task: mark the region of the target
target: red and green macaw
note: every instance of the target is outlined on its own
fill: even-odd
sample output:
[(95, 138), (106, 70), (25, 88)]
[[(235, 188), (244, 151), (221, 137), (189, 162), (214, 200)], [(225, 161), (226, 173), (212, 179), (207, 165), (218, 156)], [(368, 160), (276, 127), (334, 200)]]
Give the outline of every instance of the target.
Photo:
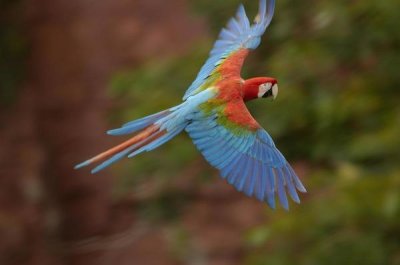
[(197, 77), (185, 93), (182, 103), (174, 107), (146, 117), (126, 123), (120, 128), (108, 131), (109, 135), (122, 135), (136, 133), (133, 137), (119, 145), (104, 152), (76, 166), (80, 168), (99, 161), (104, 161), (93, 169), (91, 173), (95, 173), (124, 157), (133, 157), (143, 152), (153, 150), (171, 139), (184, 130), (188, 133), (199, 150), (210, 164), (219, 170), (221, 177), (240, 191), (261, 201), (266, 201), (270, 207), (275, 208), (275, 194), (284, 208), (288, 209), (287, 192), (294, 201), (300, 203), (299, 197), (296, 191), (307, 192), (292, 168), (275, 145), (269, 134), (265, 131), (251, 115), (244, 102), (259, 98), (275, 98), (278, 93), (277, 79), (269, 77), (257, 77), (244, 80), (240, 74), (243, 63), (249, 52), (259, 46), (261, 37), (270, 23), (274, 13), (275, 0), (260, 0), (258, 14), (251, 25), (242, 4), (239, 8), (236, 15), (221, 32), (211, 51), (208, 59), (200, 71)]

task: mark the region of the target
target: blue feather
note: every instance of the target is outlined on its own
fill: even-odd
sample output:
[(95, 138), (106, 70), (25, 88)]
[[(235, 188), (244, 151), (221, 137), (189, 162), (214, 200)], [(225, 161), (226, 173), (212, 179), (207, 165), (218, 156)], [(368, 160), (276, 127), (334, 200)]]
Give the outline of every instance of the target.
[(247, 160), (244, 157), (246, 156), (243, 154), (241, 154), (239, 160), (237, 160), (237, 163), (233, 166), (235, 166), (235, 170), (232, 170), (227, 179), (230, 184), (235, 186), (237, 188), (235, 184), (234, 184), (237, 178), (238, 179), (241, 177), (242, 173), (244, 170), (244, 168), (246, 165)]
[(256, 149), (255, 152), (255, 154), (254, 154), (256, 158), (260, 161), (263, 161), (262, 153), (262, 149), (261, 144), (257, 139), (255, 142)]
[(221, 33), (220, 31), (219, 39), (224, 40), (230, 41), (234, 41), (236, 37), (236, 35), (231, 32), (230, 31), (226, 29), (222, 29)]
[[(219, 157), (216, 158), (214, 162), (215, 162), (216, 165), (219, 165), (216, 167), (221, 169), (224, 168), (226, 164), (230, 162), (237, 153), (238, 153), (236, 148), (232, 148), (231, 144), (228, 144), (224, 142), (225, 146), (224, 144), (223, 154)], [(234, 140), (236, 140), (235, 138)]]
[(228, 23), (228, 27), (227, 25), (228, 30), (229, 30), (236, 35), (240, 35), (242, 32), (241, 33), (241, 28), (239, 24), (236, 19), (232, 18), (231, 18)]
[(209, 147), (210, 148), (217, 143), (217, 139), (214, 137), (203, 137), (205, 138), (200, 138), (196, 140), (194, 140), (194, 142), (199, 150), (203, 152), (208, 152)]
[(244, 139), (243, 140), (240, 144), (240, 145), (234, 147), (237, 147), (239, 152), (245, 153), (251, 147), (255, 140), (254, 136), (252, 135), (248, 135), (246, 136), (240, 136)]
[(268, 184), (265, 195), (265, 199), (270, 207), (273, 208), (275, 208), (275, 179), (272, 170), (271, 166), (266, 172), (267, 174), (267, 182)]
[(252, 196), (253, 194), (256, 179), (258, 176), (258, 169), (256, 161), (253, 159), (249, 159), (250, 161), (250, 168), (247, 177), (246, 182), (244, 187), (244, 191), (247, 196)]
[(240, 5), (237, 14), (237, 16), (242, 26), (243, 31), (247, 32), (250, 28), (250, 23), (248, 17), (247, 17), (245, 9), (243, 5)]
[(266, 191), (267, 185), (266, 181), (267, 175), (267, 170), (265, 166), (266, 165), (260, 164), (260, 168), (259, 183), (257, 197), (260, 201), (263, 201)]
[(267, 181), (268, 185), (267, 187), (267, 191), (272, 192), (276, 192), (276, 180), (273, 172), (273, 168), (270, 166), (269, 165), (267, 172)]
[(116, 136), (119, 135), (123, 135), (133, 133), (140, 130), (145, 128), (152, 124), (161, 118), (165, 117), (169, 114), (170, 110), (165, 110), (158, 113), (136, 120), (129, 122), (125, 124), (120, 128), (111, 130), (108, 131), (107, 134)]
[[(204, 145), (207, 146), (211, 144), (211, 142), (215, 142), (216, 140), (217, 135), (217, 131), (215, 130), (208, 130), (208, 132), (205, 136), (196, 138), (196, 144), (200, 145)], [(198, 133), (197, 135), (199, 135)]]
[(246, 154), (244, 159), (245, 161), (245, 165), (241, 172), (240, 177), (236, 179), (235, 184), (236, 188), (240, 191), (243, 191), (244, 187), (244, 185), (247, 179), (250, 172), (251, 166), (251, 161), (252, 161)]
[(162, 136), (158, 138), (144, 146), (132, 153), (127, 156), (130, 158), (131, 158), (145, 151), (150, 151), (158, 147), (167, 142), (177, 135), (178, 134), (184, 129), (184, 125), (180, 125), (182, 126), (178, 127)]
[(284, 174), (285, 180), (289, 194), (293, 200), (294, 201), (297, 203), (300, 203), (300, 199), (297, 193), (294, 185), (293, 180), (286, 166), (283, 171), (284, 171)]
[(289, 209), (288, 200), (286, 195), (284, 178), (280, 169), (274, 169), (274, 170), (277, 181), (278, 187), (278, 196), (282, 206), (283, 206), (283, 208), (287, 210)]
[(259, 20), (250, 26), (250, 22), (246, 14), (244, 7), (240, 5), (235, 18), (230, 19), (226, 27), (220, 32), (219, 37), (210, 53), (210, 56), (198, 73), (197, 77), (187, 90), (182, 100), (184, 100), (197, 93), (199, 88), (205, 81), (210, 76), (216, 71), (216, 68), (223, 58), (235, 51), (241, 48), (254, 49), (258, 47), (261, 41), (261, 37), (270, 23), (274, 13), (275, 0), (269, 0), (267, 9), (266, 0), (260, 0), (258, 17), (259, 15)]
[(232, 171), (236, 170), (237, 164), (241, 157), (241, 154), (235, 153), (237, 154), (232, 155), (232, 157), (231, 159), (226, 161), (226, 163), (222, 166), (221, 164), (220, 167), (219, 167), (221, 175), (226, 178)]
[(223, 145), (225, 146), (222, 146), (218, 156), (217, 156), (213, 159), (213, 163), (214, 163), (216, 168), (222, 168), (222, 167), (223, 163), (225, 166), (226, 162), (230, 162), (234, 157), (234, 155), (236, 152), (236, 150), (232, 148), (228, 145)]
[(260, 129), (260, 131), (259, 129), (257, 135), (262, 142), (263, 140), (263, 142), (271, 147), (275, 147), (275, 145), (270, 135), (264, 130)]
[(286, 191), (295, 202), (299, 202), (299, 198), (296, 192), (296, 188), (301, 191), (305, 191), (303, 186), (283, 156), (275, 146), (271, 138), (267, 132), (261, 129), (254, 133), (250, 131), (246, 133), (236, 134), (217, 123), (218, 117), (214, 116), (211, 117), (203, 116), (202, 119), (192, 121), (188, 126), (186, 130), (192, 138), (197, 147), (209, 163), (220, 170), (221, 177), (225, 179), (238, 190), (243, 192), (247, 195), (256, 197), (258, 200), (265, 201), (273, 208), (276, 206), (276, 201), (275, 196), (277, 196), (283, 208), (288, 209), (289, 206)]
[(197, 134), (195, 133), (203, 134), (207, 134), (211, 133), (209, 131), (217, 127), (218, 125), (217, 123), (210, 119), (206, 119), (207, 122), (193, 122), (191, 123), (185, 128), (188, 133), (191, 134)]
[(294, 181), (296, 187), (299, 191), (304, 193), (307, 192), (305, 188), (298, 177), (297, 176), (293, 170), (290, 166), (289, 164), (287, 167), (291, 174), (292, 178)]
[(220, 135), (218, 138), (218, 143), (212, 146), (209, 150), (205, 150), (203, 154), (207, 159), (208, 161), (212, 162), (213, 165), (218, 166), (219, 166), (230, 157), (232, 153), (236, 151), (236, 149), (232, 148), (231, 147), (231, 140), (234, 141), (236, 140), (232, 134), (230, 134), (225, 130), (224, 130), (220, 127), (221, 128), (219, 131), (218, 135)]
[(219, 166), (218, 165), (216, 162), (216, 160), (224, 154), (226, 146), (223, 141), (220, 141), (216, 143), (217, 144), (211, 146), (211, 147), (204, 150), (203, 154), (206, 159), (209, 163), (215, 167)]
[(232, 186), (238, 174), (240, 174), (241, 167), (243, 166), (244, 161), (242, 157), (242, 154), (239, 154), (232, 162), (234, 161), (234, 163), (230, 163), (227, 167), (222, 169), (222, 172), (228, 172), (227, 176), (227, 180)]
[(244, 182), (242, 191), (243, 191), (244, 195), (245, 194), (249, 197), (253, 196), (252, 195), (252, 187), (250, 186), (253, 179), (254, 179), (253, 170), (253, 166), (250, 164), (253, 164), (253, 160), (251, 159), (249, 159), (250, 167), (249, 165), (249, 170), (243, 178), (243, 182)]

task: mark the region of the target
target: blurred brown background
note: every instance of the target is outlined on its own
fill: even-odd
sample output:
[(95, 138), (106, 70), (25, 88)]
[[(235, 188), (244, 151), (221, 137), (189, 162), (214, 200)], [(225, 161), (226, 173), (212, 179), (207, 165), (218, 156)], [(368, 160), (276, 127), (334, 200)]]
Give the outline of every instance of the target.
[[(105, 136), (104, 131), (125, 122), (177, 104), (204, 61), (218, 32), (234, 12), (240, 1), (148, 0), (2, 0), (0, 11), (0, 97), (0, 264), (231, 264), (400, 264), (400, 140), (399, 74), (400, 48), (398, 1), (314, 1), (304, 2), (278, 1), (276, 15), (260, 47), (246, 62), (244, 76), (268, 75), (278, 77), (281, 90), (277, 102), (252, 102), (249, 107), (260, 122), (270, 133), (307, 186), (309, 194), (302, 196), (302, 205), (291, 204), (290, 212), (269, 209), (266, 205), (237, 192), (218, 177), (218, 173), (207, 165), (185, 134), (157, 150), (131, 160), (124, 160), (103, 173), (92, 175), (86, 170), (72, 170), (75, 164), (124, 139)], [(242, 1), (253, 15), (257, 9), (257, 1)]]

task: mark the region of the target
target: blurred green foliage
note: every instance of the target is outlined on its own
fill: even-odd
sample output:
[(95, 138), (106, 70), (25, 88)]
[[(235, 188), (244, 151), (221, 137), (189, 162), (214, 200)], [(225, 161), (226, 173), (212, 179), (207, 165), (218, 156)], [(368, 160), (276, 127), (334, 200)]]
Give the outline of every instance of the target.
[[(400, 264), (400, 103), (400, 75), (397, 70), (400, 63), (400, 21), (398, 15), (400, 4), (399, 0), (372, 1), (300, 1), (278, 0), (276, 15), (261, 45), (246, 62), (243, 77), (269, 75), (278, 78), (281, 90), (278, 98), (274, 103), (260, 100), (249, 104), (252, 113), (274, 138), (277, 145), (290, 161), (301, 161), (307, 165), (309, 174), (304, 179), (310, 195), (302, 205), (294, 207), (289, 213), (268, 211), (269, 222), (252, 230), (243, 237), (248, 247), (246, 264), (364, 264)], [(177, 104), (204, 61), (217, 33), (234, 11), (239, 1), (233, 0), (227, 1), (203, 0), (192, 1), (193, 12), (199, 16), (206, 17), (213, 33), (208, 43), (198, 43), (192, 52), (180, 58), (171, 58), (150, 62), (141, 68), (117, 74), (112, 83), (112, 96), (117, 100), (119, 106), (112, 119), (115, 124), (134, 119)], [(135, 159), (135, 163), (126, 163), (118, 166), (123, 180), (119, 188), (130, 189), (144, 178), (148, 181), (150, 175), (166, 183), (177, 175), (182, 174), (183, 165), (189, 168), (200, 155), (187, 137), (183, 135), (158, 150)], [(167, 200), (152, 201), (149, 208), (158, 211), (182, 206), (172, 197), (170, 205)], [(257, 1), (245, 1), (250, 10), (256, 11)], [(209, 175), (214, 170), (205, 167), (199, 174)], [(135, 178), (131, 177), (129, 172), (135, 172)]]
[(22, 29), (21, 21), (19, 20), (20, 16), (15, 15), (22, 11), (21, 10), (19, 0), (12, 1), (10, 0), (2, 0), (0, 3), (0, 107), (9, 106), (12, 104), (16, 97), (17, 91), (17, 87), (23, 79), (27, 54), (27, 42)]

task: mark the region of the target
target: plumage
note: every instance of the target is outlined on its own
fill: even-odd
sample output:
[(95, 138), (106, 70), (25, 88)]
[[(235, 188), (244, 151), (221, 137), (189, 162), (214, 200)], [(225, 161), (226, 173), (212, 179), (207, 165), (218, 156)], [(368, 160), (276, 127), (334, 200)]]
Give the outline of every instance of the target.
[(121, 135), (130, 134), (145, 128), (161, 118), (164, 117), (170, 113), (170, 110), (166, 110), (140, 119), (126, 123), (120, 128), (112, 130), (107, 131), (107, 134), (117, 136), (117, 135)]
[(260, 77), (243, 80), (240, 75), (242, 65), (250, 50), (257, 48), (266, 29), (269, 25), (274, 14), (275, 0), (259, 0), (259, 11), (253, 23), (250, 22), (243, 5), (240, 5), (235, 17), (229, 20), (227, 26), (221, 30), (220, 34), (211, 51), (208, 59), (200, 70), (196, 78), (185, 93), (182, 103), (174, 107), (143, 118), (126, 123), (120, 128), (108, 131), (109, 135), (122, 135), (136, 133), (133, 137), (121, 144), (76, 166), (77, 169), (103, 160), (91, 173), (95, 173), (125, 157), (132, 157), (144, 152), (150, 151), (160, 146), (170, 140), (182, 131), (186, 131), (206, 160), (214, 167), (219, 170), (221, 177), (236, 188), (240, 192), (266, 202), (272, 208), (276, 207), (276, 196), (283, 208), (288, 209), (289, 205), (287, 194), (296, 202), (300, 202), (297, 191), (306, 192), (302, 183), (284, 157), (276, 147), (271, 137), (257, 122), (246, 108), (245, 101), (251, 100), (262, 97), (277, 97), (277, 83), (274, 78), (266, 77)]
[[(245, 13), (244, 8), (242, 5), (238, 9), (236, 17), (231, 19), (228, 23), (227, 27), (222, 30), (217, 41), (216, 41), (212, 50), (211, 50), (209, 58), (201, 69), (198, 75), (186, 92), (183, 98), (185, 100), (190, 96), (197, 93), (200, 89), (203, 82), (210, 76), (214, 74), (218, 71), (217, 66), (223, 63), (225, 59), (241, 49), (255, 49), (259, 46), (262, 36), (272, 20), (275, 4), (275, 0), (269, 1), (268, 9), (266, 0), (261, 0), (260, 3), (259, 12), (257, 16), (260, 19), (250, 26), (250, 22)], [(244, 58), (242, 60), (243, 63)]]

